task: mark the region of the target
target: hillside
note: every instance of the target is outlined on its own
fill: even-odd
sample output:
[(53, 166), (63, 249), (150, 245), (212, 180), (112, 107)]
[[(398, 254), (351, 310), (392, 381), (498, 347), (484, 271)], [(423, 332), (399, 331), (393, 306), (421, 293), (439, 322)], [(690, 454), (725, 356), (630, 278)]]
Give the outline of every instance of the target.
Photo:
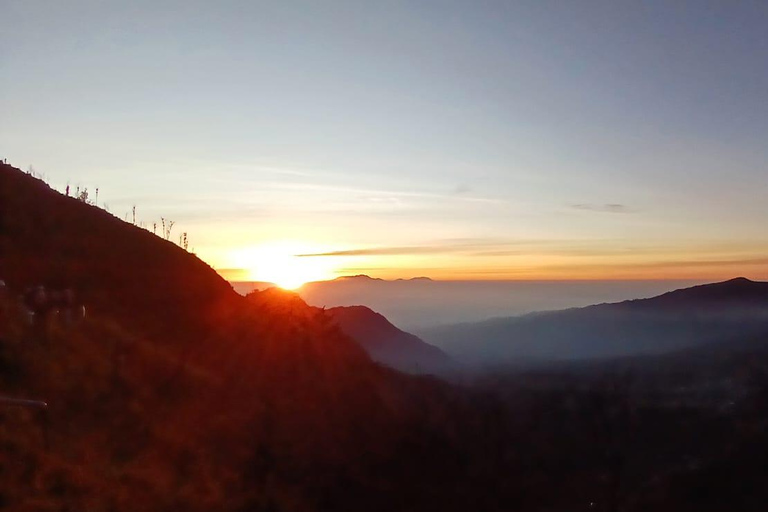
[(670, 308), (678, 310), (721, 311), (739, 311), (750, 312), (753, 308), (758, 312), (765, 311), (768, 301), (768, 282), (757, 282), (742, 277), (738, 277), (724, 282), (701, 285), (669, 292), (654, 298), (641, 300), (629, 301), (628, 303), (636, 307), (640, 306), (660, 308)]
[[(224, 315), (242, 302), (227, 283), (206, 264), (195, 256), (146, 230), (123, 221), (103, 210), (52, 190), (43, 182), (7, 165), (0, 165), (0, 254), (2, 258), (1, 277), (13, 288), (20, 290), (30, 286), (43, 285), (51, 287), (76, 289), (93, 313), (108, 315), (121, 321), (134, 321), (137, 328), (148, 333), (175, 334), (198, 337), (210, 331)], [(173, 322), (179, 318), (184, 318), (185, 322)]]
[[(3, 407), (0, 413), (1, 470), (0, 507), (10, 510), (350, 510), (354, 509), (387, 510), (427, 504), (460, 510), (468, 498), (437, 492), (467, 480), (457, 458), (457, 435), (472, 438), (470, 425), (461, 426), (461, 396), (435, 380), (406, 377), (373, 363), (357, 343), (341, 332), (323, 312), (290, 295), (264, 291), (242, 298), (204, 262), (177, 246), (92, 206), (62, 195), (18, 169), (0, 166), (0, 278), (7, 283), (0, 301), (0, 396), (46, 400), (50, 406), (44, 416), (24, 409)], [(41, 315), (30, 323), (20, 298), (26, 288), (43, 285), (49, 294), (69, 287), (88, 310), (85, 320), (71, 324), (55, 313)], [(484, 487), (483, 470), (467, 485)]]
[(444, 373), (456, 368), (455, 363), (441, 350), (424, 342), (416, 336), (398, 329), (382, 315), (364, 306), (335, 307), (325, 311), (334, 320), (345, 333), (357, 341), (374, 360), (396, 369), (410, 373)]
[[(673, 358), (599, 364), (521, 374), (490, 375), (474, 389), (452, 387), (432, 377), (407, 376), (373, 361), (327, 311), (309, 306), (295, 294), (273, 289), (241, 296), (197, 257), (97, 208), (63, 196), (18, 170), (0, 166), (0, 279), (8, 284), (0, 289), (0, 509), (15, 512), (82, 510), (102, 512), (152, 511), (313, 512), (362, 510), (380, 512), (551, 510), (700, 511), (764, 510), (766, 437), (766, 358), (745, 338), (739, 354), (678, 352)], [(84, 319), (65, 302), (31, 316), (24, 291), (42, 285), (51, 299), (68, 287), (87, 312)], [(27, 408), (7, 399), (46, 400), (48, 408)], [(390, 325), (363, 309), (361, 316), (385, 333)], [(638, 373), (636, 390), (625, 383), (625, 368)], [(687, 373), (678, 369), (695, 358)]]
[(439, 346), (458, 359), (481, 363), (523, 363), (527, 361), (548, 361), (612, 357), (669, 352), (712, 342), (751, 337), (768, 332), (768, 284), (737, 278), (726, 282), (697, 286), (666, 293), (657, 297), (507, 318), (496, 319), (477, 323), (461, 324), (425, 331), (421, 337)]

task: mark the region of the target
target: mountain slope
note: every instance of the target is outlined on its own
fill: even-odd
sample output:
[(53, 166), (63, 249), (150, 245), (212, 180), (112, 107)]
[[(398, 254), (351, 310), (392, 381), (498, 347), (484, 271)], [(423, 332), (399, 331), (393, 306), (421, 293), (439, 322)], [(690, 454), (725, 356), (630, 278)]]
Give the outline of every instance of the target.
[[(32, 410), (0, 408), (0, 458), (0, 506), (13, 510), (328, 510), (387, 510), (436, 507), (464, 511), (470, 504), (470, 496), (443, 492), (463, 485), (477, 488), (481, 497), (491, 468), (467, 479), (459, 454), (457, 435), (472, 440), (472, 425), (465, 424), (461, 394), (434, 379), (408, 377), (373, 363), (359, 345), (335, 326), (329, 316), (293, 296), (270, 291), (242, 297), (202, 261), (178, 247), (93, 206), (65, 197), (20, 170), (0, 165), (0, 278), (9, 285), (0, 296), (0, 396), (46, 400), (50, 405), (44, 418)], [(69, 325), (53, 312), (35, 317), (31, 324), (19, 297), (27, 287), (42, 285), (50, 292), (70, 287), (89, 312), (84, 321)]]
[(768, 282), (757, 282), (743, 277), (739, 277), (723, 282), (701, 285), (669, 292), (654, 298), (633, 301), (629, 301), (630, 304), (662, 308), (672, 308), (686, 310), (731, 310), (750, 311), (753, 307), (762, 312), (768, 303)]
[(426, 340), (441, 347), (459, 360), (487, 363), (581, 359), (667, 352), (714, 341), (753, 336), (768, 331), (768, 283), (739, 279), (674, 291), (652, 298), (529, 315), (470, 324), (462, 324), (431, 330), (421, 334)]
[(374, 360), (399, 370), (411, 373), (439, 373), (450, 371), (454, 366), (452, 360), (441, 350), (426, 343), (414, 335), (398, 329), (383, 316), (364, 306), (335, 307), (325, 311), (338, 324), (343, 331), (357, 341)]
[[(211, 329), (225, 313), (241, 303), (236, 293), (214, 270), (194, 255), (143, 229), (125, 222), (99, 208), (60, 194), (43, 183), (8, 165), (1, 165), (0, 170), (0, 272), (9, 285), (18, 289), (39, 285), (51, 287), (76, 289), (91, 312), (108, 314), (125, 321), (131, 320), (144, 332), (170, 334), (170, 328), (183, 330), (185, 335), (197, 337)], [(181, 316), (185, 321), (178, 324), (172, 321)]]
[[(19, 170), (0, 166), (0, 278), (11, 286), (0, 288), (0, 507), (15, 512), (72, 510), (125, 511), (401, 511), (607, 510), (620, 497), (622, 510), (754, 510), (764, 510), (765, 410), (765, 358), (752, 352), (742, 354), (718, 373), (740, 402), (728, 418), (718, 411), (667, 407), (679, 384), (675, 361), (660, 400), (654, 391), (639, 401), (593, 372), (531, 376), (494, 383), (488, 394), (450, 387), (434, 378), (407, 376), (375, 363), (323, 310), (309, 306), (294, 294), (271, 290), (241, 297), (204, 264), (185, 251), (81, 202), (63, 197)], [(42, 284), (50, 290), (69, 285), (87, 305), (88, 317), (75, 323), (54, 312), (31, 319), (18, 297), (26, 287)], [(47, 410), (12, 406), (4, 397), (46, 400)], [(742, 359), (753, 361), (753, 372), (743, 372)], [(701, 364), (705, 385), (710, 364)], [(742, 396), (740, 383), (749, 383)]]

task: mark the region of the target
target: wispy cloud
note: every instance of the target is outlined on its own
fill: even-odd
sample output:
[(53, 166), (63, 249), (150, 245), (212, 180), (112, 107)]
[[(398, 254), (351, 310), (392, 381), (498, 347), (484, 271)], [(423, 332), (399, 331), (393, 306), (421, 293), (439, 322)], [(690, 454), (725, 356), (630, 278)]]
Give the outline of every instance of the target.
[(470, 195), (468, 189), (462, 193), (456, 192), (452, 194), (425, 191), (379, 188), (370, 188), (307, 182), (293, 183), (279, 182), (270, 182), (270, 188), (298, 191), (328, 192), (348, 194), (354, 194), (368, 199), (383, 198), (403, 198), (445, 200), (458, 200), (466, 202), (473, 202), (501, 204), (505, 202), (500, 199)]
[(539, 273), (556, 276), (562, 274), (577, 276), (584, 275), (609, 277), (617, 275), (631, 277), (665, 276), (669, 274), (678, 276), (707, 275), (725, 277), (729, 276), (733, 277), (747, 273), (753, 273), (756, 268), (764, 268), (768, 263), (768, 258), (761, 257), (745, 258), (679, 259), (671, 259), (643, 262), (633, 261), (597, 264), (584, 262), (576, 262), (553, 265), (534, 266), (529, 269)]
[(653, 262), (637, 265), (646, 268), (689, 268), (712, 267), (738, 267), (759, 266), (768, 265), (768, 258), (744, 258), (740, 259), (684, 260)]
[(618, 203), (593, 204), (591, 203), (580, 203), (578, 204), (572, 204), (571, 208), (578, 210), (606, 213), (633, 213), (636, 211), (626, 205)]
[(438, 240), (424, 245), (356, 248), (318, 253), (300, 254), (295, 256), (302, 257), (365, 256), (439, 254), (460, 253), (478, 255), (506, 255), (536, 252), (542, 248), (568, 244), (573, 242), (561, 240), (511, 240), (480, 238)]
[(440, 253), (449, 252), (448, 248), (437, 246), (402, 246), (400, 247), (389, 247), (367, 248), (343, 250), (318, 253), (303, 254), (295, 255), (298, 257), (319, 257), (342, 256), (402, 255)]
[(464, 184), (459, 184), (455, 187), (454, 192), (454, 194), (458, 195), (467, 194), (473, 191), (473, 189), (469, 184), (463, 183)]

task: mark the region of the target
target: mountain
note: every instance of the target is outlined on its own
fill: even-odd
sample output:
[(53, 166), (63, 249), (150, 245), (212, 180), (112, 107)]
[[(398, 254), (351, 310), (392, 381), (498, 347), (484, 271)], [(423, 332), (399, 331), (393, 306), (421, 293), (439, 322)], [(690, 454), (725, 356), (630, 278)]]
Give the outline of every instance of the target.
[(416, 336), (398, 329), (382, 315), (364, 306), (327, 308), (326, 313), (334, 320), (345, 333), (357, 341), (375, 361), (408, 373), (443, 373), (454, 369), (455, 363), (441, 350), (424, 342)]
[[(107, 315), (125, 321), (134, 321), (139, 330), (147, 334), (183, 334), (194, 338), (209, 332), (223, 316), (243, 301), (217, 273), (199, 258), (146, 230), (125, 222), (97, 207), (63, 195), (49, 188), (45, 183), (4, 164), (0, 169), (0, 239), (1, 277), (13, 288), (22, 289), (28, 286), (43, 285), (55, 288), (74, 288), (87, 305), (90, 313)], [(186, 319), (183, 323), (172, 322), (179, 317)]]
[[(373, 362), (360, 346), (336, 326), (330, 316), (293, 295), (271, 290), (240, 296), (203, 261), (174, 244), (80, 200), (60, 194), (41, 181), (8, 165), (0, 165), (0, 279), (8, 285), (0, 289), (0, 467), (0, 508), (11, 510), (291, 510), (295, 511), (432, 509), (465, 510), (479, 497), (492, 495), (488, 486), (498, 468), (483, 462), (483, 452), (466, 448), (476, 444), (482, 432), (464, 419), (474, 417), (460, 392), (432, 378), (407, 376)], [(69, 289), (78, 308), (85, 306), (86, 318), (73, 324), (54, 302)], [(24, 294), (31, 287), (42, 287), (44, 308), (30, 316)], [(45, 414), (8, 405), (5, 397), (47, 401)], [(471, 460), (475, 471), (468, 477), (463, 463)], [(459, 488), (478, 492), (449, 492)]]
[(366, 282), (370, 281), (385, 282), (385, 280), (380, 278), (374, 278), (365, 274), (359, 274), (355, 275), (341, 276), (334, 279), (333, 281), (344, 281), (349, 282), (351, 281)]
[[(296, 291), (311, 305), (321, 307), (349, 306), (363, 304), (382, 314), (401, 329), (419, 335), (424, 329), (463, 322), (477, 322), (496, 317), (508, 317), (546, 310), (557, 310), (606, 302), (614, 302), (631, 297), (652, 297), (671, 290), (701, 283), (692, 281), (471, 281), (434, 280), (423, 278), (396, 280), (383, 280), (360, 276), (307, 283)], [(254, 286), (247, 283), (233, 283), (239, 291), (252, 290)]]
[(734, 310), (739, 311), (765, 311), (766, 304), (768, 304), (768, 282), (757, 282), (743, 277), (739, 277), (723, 282), (697, 286), (673, 291), (651, 299), (631, 301), (631, 303), (648, 307), (671, 308), (679, 310), (722, 311)]
[(666, 293), (657, 297), (507, 318), (455, 325), (428, 330), (421, 333), (424, 339), (442, 348), (458, 360), (489, 364), (600, 358), (668, 352), (706, 343), (756, 335), (768, 332), (768, 283), (751, 281), (743, 277), (724, 282), (697, 286)]
[[(635, 358), (646, 370), (639, 389), (630, 389), (614, 361), (576, 365), (576, 370), (543, 369), (488, 377), (488, 389), (452, 386), (432, 377), (406, 375), (374, 362), (325, 310), (307, 305), (298, 295), (276, 289), (239, 295), (206, 264), (179, 247), (87, 203), (63, 196), (20, 170), (0, 165), (0, 281), (0, 352), (0, 509), (16, 512), (50, 510), (240, 512), (390, 511), (623, 510), (763, 510), (768, 497), (765, 482), (768, 369), (765, 353), (756, 352), (745, 337), (740, 354), (680, 352), (664, 365), (653, 357)], [(681, 375), (693, 356), (700, 360), (691, 376)], [(27, 300), (27, 288), (35, 286), (34, 305)], [(70, 313), (85, 305), (85, 318)]]
[(275, 283), (256, 281), (235, 281), (230, 283), (236, 292), (242, 295), (246, 295), (254, 291), (262, 291), (271, 288), (277, 287)]

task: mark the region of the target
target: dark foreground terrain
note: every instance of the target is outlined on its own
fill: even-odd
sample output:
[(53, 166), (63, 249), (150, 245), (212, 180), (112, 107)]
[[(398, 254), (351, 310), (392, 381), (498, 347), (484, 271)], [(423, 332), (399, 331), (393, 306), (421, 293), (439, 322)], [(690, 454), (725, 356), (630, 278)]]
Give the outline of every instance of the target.
[[(525, 370), (505, 370), (473, 378), (470, 384), (451, 385), (431, 377), (407, 376), (376, 363), (320, 309), (310, 307), (293, 294), (270, 290), (241, 297), (201, 260), (173, 244), (82, 201), (65, 197), (11, 166), (0, 166), (0, 278), (7, 283), (0, 298), (0, 397), (45, 400), (45, 410), (6, 402), (0, 405), (0, 510), (19, 511), (229, 510), (233, 511), (610, 510), (765, 510), (768, 449), (768, 337), (752, 332), (728, 342), (642, 357), (551, 365)], [(30, 315), (24, 292), (39, 285), (50, 295), (71, 289), (74, 303)], [(87, 309), (84, 320), (74, 314), (82, 304)]]

